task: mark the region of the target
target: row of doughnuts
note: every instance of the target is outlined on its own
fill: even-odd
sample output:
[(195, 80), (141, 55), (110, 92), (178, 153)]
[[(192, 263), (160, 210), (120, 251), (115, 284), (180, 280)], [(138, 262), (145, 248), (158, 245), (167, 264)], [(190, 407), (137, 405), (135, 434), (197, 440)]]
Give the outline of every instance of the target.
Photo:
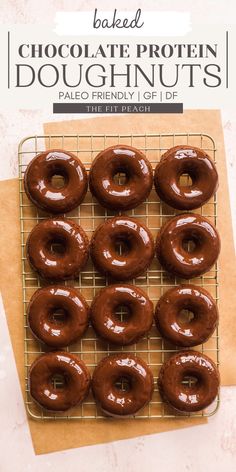
[[(108, 343), (124, 346), (136, 343), (141, 338), (150, 331), (153, 321), (153, 304), (145, 292), (134, 285), (120, 284), (106, 286), (98, 292), (93, 301), (90, 309), (84, 298), (75, 288), (61, 285), (53, 285), (38, 289), (33, 295), (28, 306), (28, 324), (35, 337), (45, 344), (55, 349), (62, 348), (74, 343), (83, 336), (89, 324), (89, 318), (97, 335)], [(176, 346), (187, 347), (195, 346), (206, 342), (213, 333), (218, 323), (218, 309), (211, 295), (203, 287), (185, 284), (170, 289), (162, 295), (156, 306), (154, 319), (157, 327), (163, 338), (167, 340)], [(184, 324), (179, 317), (184, 310), (188, 310), (194, 315), (194, 320)], [(128, 319), (120, 320), (116, 311), (123, 306), (128, 310)], [(59, 309), (64, 317), (61, 322), (55, 321), (54, 315)]]
[[(90, 245), (84, 230), (72, 220), (59, 218), (55, 218), (44, 220), (35, 226), (29, 235), (26, 246), (27, 257), (34, 270), (43, 278), (54, 280), (62, 280), (77, 277), (86, 264), (90, 252), (94, 264), (98, 271), (116, 280), (129, 280), (139, 276), (150, 266), (155, 252), (154, 240), (150, 231), (144, 224), (133, 218), (124, 215), (108, 219), (95, 230)], [(173, 275), (186, 279), (190, 279), (203, 274), (209, 270), (217, 260), (220, 249), (220, 240), (217, 230), (206, 218), (196, 214), (185, 213), (174, 217), (165, 223), (157, 235), (156, 248), (156, 254), (162, 266)], [(194, 248), (190, 252), (187, 244), (190, 240), (194, 244)], [(118, 251), (119, 245), (123, 245), (123, 252)]]
[[(30, 392), (35, 401), (46, 409), (52, 411), (65, 411), (77, 405), (86, 399), (91, 384), (93, 394), (103, 413), (112, 416), (127, 416), (134, 415), (151, 400), (154, 388), (154, 381), (152, 372), (144, 360), (129, 353), (120, 353), (111, 355), (102, 359), (95, 368), (91, 382), (90, 374), (84, 362), (75, 355), (62, 351), (55, 351), (41, 355), (35, 360), (30, 369)], [(193, 412), (202, 410), (212, 403), (217, 394), (219, 385), (219, 373), (213, 361), (207, 356), (199, 352), (190, 350), (177, 353), (171, 356), (162, 366), (157, 380), (160, 394), (167, 403), (176, 410), (184, 412)], [(55, 374), (61, 374), (65, 380), (63, 387), (56, 390), (53, 386), (51, 380)], [(197, 380), (197, 388), (184, 384), (184, 379), (190, 375), (194, 375)], [(125, 382), (125, 389), (122, 382)]]
[[(113, 210), (125, 211), (135, 208), (147, 198), (152, 188), (153, 182), (153, 171), (150, 162), (141, 151), (126, 145), (117, 145), (106, 149), (99, 153), (93, 161), (89, 174), (90, 191), (103, 207)], [(163, 154), (159, 163), (156, 167), (154, 175), (154, 184), (157, 193), (162, 200), (174, 208), (181, 210), (192, 210), (201, 206), (209, 200), (215, 192), (218, 186), (218, 176), (214, 163), (204, 150), (191, 146), (182, 145), (173, 147)], [(39, 208), (55, 214), (62, 214), (70, 211), (77, 207), (84, 199), (88, 186), (88, 179), (86, 169), (80, 160), (71, 152), (53, 149), (37, 155), (29, 164), (24, 175), (24, 184), (26, 193), (33, 203)], [(65, 180), (62, 188), (58, 188), (53, 185), (53, 178), (57, 174)], [(188, 174), (192, 181), (191, 186), (181, 185), (181, 176), (184, 174)], [(124, 174), (125, 180), (121, 186), (114, 178), (120, 173)]]

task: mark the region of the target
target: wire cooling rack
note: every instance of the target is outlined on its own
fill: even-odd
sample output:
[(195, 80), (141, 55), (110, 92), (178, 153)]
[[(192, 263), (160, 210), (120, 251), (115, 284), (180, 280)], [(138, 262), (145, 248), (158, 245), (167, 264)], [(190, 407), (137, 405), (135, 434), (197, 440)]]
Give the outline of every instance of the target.
[[(22, 257), (22, 278), (24, 313), (24, 345), (26, 404), (27, 411), (31, 417), (42, 420), (61, 419), (95, 419), (104, 417), (95, 402), (91, 392), (83, 404), (66, 413), (54, 413), (46, 412), (33, 401), (29, 393), (28, 373), (31, 363), (47, 348), (35, 340), (28, 326), (27, 317), (27, 306), (32, 295), (40, 286), (44, 286), (45, 282), (39, 279), (30, 267), (25, 255), (25, 246), (28, 235), (34, 226), (41, 220), (52, 216), (36, 208), (28, 199), (24, 191), (23, 178), (27, 165), (36, 154), (47, 149), (59, 148), (75, 153), (85, 165), (88, 172), (94, 157), (102, 150), (112, 145), (121, 143), (133, 146), (143, 151), (151, 163), (154, 169), (163, 152), (175, 145), (184, 144), (193, 145), (205, 150), (216, 164), (216, 149), (214, 140), (209, 135), (197, 133), (176, 133), (172, 134), (115, 134), (30, 136), (22, 140), (19, 146), (20, 216)], [(153, 324), (148, 335), (137, 343), (127, 347), (117, 347), (100, 340), (90, 326), (82, 339), (67, 349), (83, 359), (91, 373), (99, 361), (107, 355), (121, 351), (131, 352), (145, 360), (150, 367), (154, 375), (155, 387), (152, 401), (136, 415), (135, 419), (172, 417), (181, 416), (161, 401), (157, 386), (158, 373), (164, 361), (180, 349), (163, 340)], [(145, 223), (151, 231), (155, 237), (163, 224), (170, 218), (179, 213), (160, 201), (154, 189), (150, 193), (149, 198), (135, 209), (125, 213)], [(172, 277), (163, 270), (155, 257), (147, 273), (131, 281), (146, 292), (155, 305), (162, 294), (170, 288), (186, 281)], [(97, 226), (106, 219), (114, 214), (102, 208), (88, 191), (84, 201), (77, 209), (64, 216), (74, 220), (84, 228), (89, 238)], [(97, 292), (111, 281), (97, 272), (90, 261), (80, 275), (78, 279), (65, 282), (66, 285), (71, 285), (80, 290), (89, 304)], [(218, 269), (217, 264), (204, 276), (190, 280), (198, 286), (204, 286), (218, 303)], [(219, 367), (219, 341), (217, 329), (210, 340), (196, 349), (212, 358)], [(217, 225), (217, 202), (216, 196), (200, 209), (195, 211), (208, 218), (213, 224)], [(184, 416), (199, 417), (211, 416), (216, 412), (219, 402), (219, 396), (207, 410)], [(183, 184), (188, 184), (189, 176), (182, 176)]]

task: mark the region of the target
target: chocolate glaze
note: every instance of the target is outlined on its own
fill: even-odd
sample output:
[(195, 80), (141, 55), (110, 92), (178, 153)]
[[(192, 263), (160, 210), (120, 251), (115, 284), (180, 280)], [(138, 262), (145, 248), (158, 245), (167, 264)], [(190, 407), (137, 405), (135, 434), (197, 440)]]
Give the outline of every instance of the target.
[[(145, 362), (141, 359), (129, 353), (121, 353), (103, 358), (95, 368), (92, 379), (92, 389), (96, 400), (104, 413), (111, 416), (125, 416), (134, 415), (151, 400), (154, 386), (152, 372)], [(129, 385), (128, 391), (124, 391), (118, 388), (116, 384), (121, 378), (126, 379)]]
[[(124, 145), (117, 145), (108, 148), (98, 154), (92, 164), (89, 176), (90, 189), (92, 193), (103, 207), (113, 210), (126, 210), (134, 208), (145, 200), (148, 196), (151, 190), (153, 181), (153, 175), (152, 168), (150, 163), (142, 152), (130, 146)], [(118, 173), (125, 173), (127, 180), (123, 185), (119, 185), (114, 182), (114, 176)]]
[[(24, 181), (25, 191), (29, 199), (39, 208), (47, 211), (51, 213), (65, 213), (77, 207), (83, 200), (87, 190), (88, 184), (87, 174), (84, 166), (78, 158), (73, 154), (63, 150), (53, 149), (39, 154), (29, 163), (24, 176)], [(54, 175), (60, 175), (64, 177), (65, 183), (62, 188), (56, 188), (52, 185), (51, 180)]]
[[(192, 146), (180, 145), (169, 149), (161, 158), (160, 162), (155, 169), (154, 180), (156, 191), (161, 199), (172, 207), (182, 210), (189, 210), (198, 208), (208, 201), (216, 191), (218, 187), (218, 176), (216, 168), (213, 161), (209, 157), (206, 152), (201, 149)], [(179, 182), (181, 174), (188, 174), (192, 180), (192, 185), (188, 186), (181, 186)]]
[[(154, 256), (154, 245), (153, 238), (147, 227), (136, 220), (126, 216), (119, 216), (108, 220), (101, 224), (96, 230), (91, 241), (91, 256), (94, 263), (99, 271), (108, 275), (117, 280), (129, 280), (143, 273), (151, 263)], [(117, 243), (125, 243), (126, 248), (126, 252), (120, 255), (117, 250)]]
[[(31, 232), (27, 240), (26, 249), (27, 258), (34, 269), (41, 277), (49, 279), (58, 280), (66, 279), (76, 277), (86, 264), (89, 252), (89, 244), (88, 239), (84, 231), (79, 225), (68, 219), (55, 218), (44, 220), (36, 225)], [(55, 252), (51, 249), (51, 244), (60, 244), (63, 253)]]
[[(215, 364), (208, 356), (196, 351), (183, 351), (171, 356), (162, 366), (159, 374), (158, 383), (159, 390), (163, 400), (170, 404), (173, 408), (179, 411), (192, 412), (201, 411), (210, 405), (216, 397), (218, 392), (220, 380), (218, 369)], [(192, 377), (197, 378), (197, 384), (190, 386), (182, 383), (185, 377)]]
[[(171, 342), (175, 345), (185, 347), (189, 347), (198, 345), (207, 341), (213, 333), (218, 323), (218, 310), (215, 302), (210, 294), (204, 288), (187, 284), (169, 289), (160, 299), (157, 304), (155, 312), (155, 319), (156, 325), (162, 336)], [(181, 323), (178, 316), (182, 310), (190, 310), (194, 315), (194, 319), (185, 323)]]
[[(45, 353), (37, 358), (30, 367), (29, 378), (29, 384), (30, 394), (37, 403), (44, 408), (51, 411), (65, 411), (77, 405), (83, 401), (87, 395), (90, 387), (90, 375), (88, 370), (83, 361), (76, 356), (70, 353), (62, 351)], [(64, 377), (65, 383), (64, 387), (59, 389), (54, 388), (52, 382), (52, 377), (55, 375), (61, 375)]]
[[(163, 268), (172, 274), (182, 278), (187, 279), (199, 276), (203, 274), (209, 270), (217, 260), (220, 250), (220, 239), (216, 228), (211, 224), (209, 220), (199, 215), (191, 213), (185, 213), (176, 216), (169, 220), (161, 229), (157, 237), (157, 242), (156, 246), (157, 256)], [(184, 244), (190, 240), (195, 243), (195, 247), (190, 253), (185, 249)]]
[[(93, 300), (91, 308), (91, 320), (96, 333), (108, 342), (120, 345), (126, 345), (134, 343), (148, 332), (151, 327), (153, 318), (153, 304), (144, 292), (139, 288), (132, 285), (114, 285), (108, 286), (102, 289)], [(129, 311), (129, 316), (128, 321), (120, 321), (116, 313), (116, 309), (121, 306), (125, 306)]]
[[(30, 301), (27, 312), (29, 326), (35, 336), (42, 342), (53, 348), (59, 348), (67, 346), (77, 341), (84, 333), (88, 326), (89, 318), (89, 308), (83, 296), (75, 288), (61, 285), (51, 285), (39, 289), (34, 293)], [(53, 314), (60, 309), (64, 316), (62, 321), (53, 318)]]

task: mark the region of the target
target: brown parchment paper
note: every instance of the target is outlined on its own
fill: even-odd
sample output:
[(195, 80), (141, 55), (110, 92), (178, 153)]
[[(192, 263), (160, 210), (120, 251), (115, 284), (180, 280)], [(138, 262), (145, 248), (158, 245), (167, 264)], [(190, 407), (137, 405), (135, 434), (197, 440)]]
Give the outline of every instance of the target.
[[(236, 294), (235, 289), (236, 271), (230, 214), (223, 139), (220, 116), (218, 111), (187, 111), (184, 115), (140, 116), (110, 117), (45, 124), (45, 134), (58, 133), (94, 133), (131, 132), (135, 133), (144, 132), (155, 132), (192, 131), (209, 133), (216, 139), (218, 151), (218, 167), (220, 175), (219, 208), (219, 229), (222, 235), (221, 272), (221, 302), (220, 306), (221, 322), (221, 371), (222, 383), (227, 385), (236, 383), (236, 370), (230, 361), (234, 348), (234, 340), (236, 332)], [(137, 420), (98, 420), (95, 425), (94, 420), (75, 421), (41, 422), (29, 419), (29, 425), (36, 454), (51, 452), (76, 447), (106, 442), (175, 429), (205, 423), (204, 419), (185, 419), (181, 418), (135, 421)], [(21, 282), (21, 258), (18, 185), (17, 179), (0, 182), (0, 213), (1, 229), (0, 234), (2, 270), (0, 272), (0, 287), (2, 294), (19, 376), (23, 392), (24, 392), (24, 374), (23, 357), (24, 345), (22, 297)]]

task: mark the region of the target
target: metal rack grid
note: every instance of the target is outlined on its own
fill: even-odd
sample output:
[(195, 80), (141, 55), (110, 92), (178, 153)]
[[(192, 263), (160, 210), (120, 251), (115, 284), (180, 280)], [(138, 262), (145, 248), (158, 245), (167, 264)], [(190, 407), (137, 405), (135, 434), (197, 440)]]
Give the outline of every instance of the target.
[[(35, 358), (47, 348), (35, 340), (27, 324), (27, 306), (34, 291), (45, 284), (31, 269), (25, 255), (25, 245), (27, 237), (31, 230), (40, 220), (52, 216), (39, 210), (30, 203), (24, 191), (23, 179), (25, 169), (32, 158), (38, 153), (48, 149), (63, 149), (75, 153), (85, 165), (88, 172), (94, 157), (102, 150), (112, 145), (121, 143), (133, 146), (143, 151), (149, 159), (154, 169), (162, 153), (171, 147), (180, 144), (186, 144), (193, 145), (205, 150), (216, 164), (216, 149), (214, 140), (209, 135), (197, 133), (177, 133), (173, 134), (137, 134), (51, 135), (29, 136), (21, 141), (18, 152), (19, 164), (20, 217), (21, 231), (22, 265), (22, 278), (24, 311), (25, 381), (26, 397), (25, 401), (27, 410), (30, 416), (36, 419), (46, 420), (71, 419), (92, 419), (105, 418), (97, 407), (91, 392), (83, 404), (66, 413), (58, 414), (46, 412), (35, 403), (30, 396), (28, 385), (28, 374), (29, 368)], [(127, 351), (142, 357), (148, 363), (154, 375), (155, 387), (152, 401), (136, 415), (134, 419), (151, 418), (173, 418), (178, 416), (204, 417), (213, 415), (217, 410), (219, 403), (219, 396), (207, 410), (191, 414), (175, 413), (170, 407), (162, 402), (157, 386), (158, 373), (161, 366), (168, 357), (180, 349), (165, 342), (153, 325), (148, 335), (134, 345), (126, 347), (117, 347), (106, 343), (97, 338), (90, 325), (84, 337), (75, 344), (66, 349), (82, 358), (92, 373), (94, 366), (105, 356), (118, 351)], [(155, 238), (161, 226), (168, 219), (179, 213), (160, 201), (153, 188), (148, 199), (135, 209), (124, 213), (145, 223), (149, 227)], [(143, 289), (155, 304), (163, 293), (170, 288), (186, 281), (172, 277), (163, 270), (155, 258), (146, 273), (131, 282)], [(84, 201), (77, 209), (63, 216), (74, 220), (83, 227), (90, 238), (97, 225), (114, 214), (101, 207), (88, 191)], [(90, 260), (77, 280), (68, 281), (64, 283), (78, 288), (90, 304), (97, 292), (111, 281), (97, 272)], [(217, 264), (204, 276), (192, 279), (191, 283), (205, 287), (212, 295), (218, 304), (219, 297), (218, 270)], [(217, 329), (210, 340), (196, 349), (208, 355), (219, 365), (219, 337)], [(209, 218), (212, 223), (217, 225), (217, 201), (215, 197), (200, 209), (195, 211)], [(186, 185), (190, 176), (182, 176)]]

